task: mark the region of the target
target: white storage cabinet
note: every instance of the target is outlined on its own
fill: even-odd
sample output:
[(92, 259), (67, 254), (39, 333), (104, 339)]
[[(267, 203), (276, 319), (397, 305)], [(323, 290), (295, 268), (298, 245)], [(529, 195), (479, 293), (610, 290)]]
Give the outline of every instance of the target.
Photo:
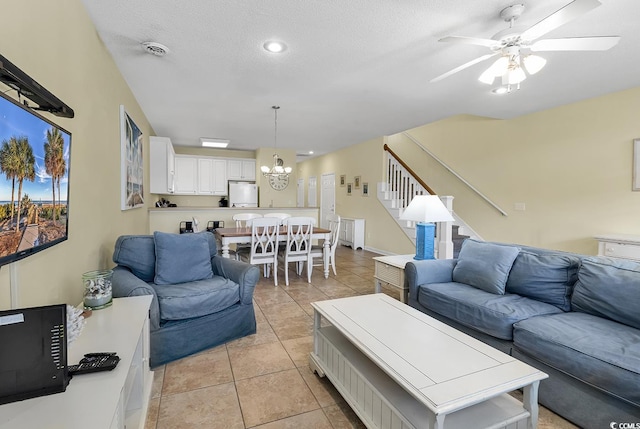
[(351, 247), (355, 250), (358, 249), (364, 249), (365, 219), (341, 218), (341, 221), (339, 237), (339, 244)]
[(603, 256), (628, 259), (640, 261), (640, 236), (636, 235), (622, 234), (614, 234), (610, 235), (595, 236), (599, 243), (598, 250), (598, 255)]

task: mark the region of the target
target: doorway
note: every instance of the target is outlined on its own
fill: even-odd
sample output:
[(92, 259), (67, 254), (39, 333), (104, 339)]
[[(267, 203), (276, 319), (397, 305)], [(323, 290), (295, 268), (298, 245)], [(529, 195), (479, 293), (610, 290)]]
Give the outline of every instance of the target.
[(324, 228), (328, 228), (328, 223), (326, 217), (330, 214), (335, 214), (335, 173), (326, 173), (322, 174), (321, 185), (321, 195), (320, 218), (320, 226)]

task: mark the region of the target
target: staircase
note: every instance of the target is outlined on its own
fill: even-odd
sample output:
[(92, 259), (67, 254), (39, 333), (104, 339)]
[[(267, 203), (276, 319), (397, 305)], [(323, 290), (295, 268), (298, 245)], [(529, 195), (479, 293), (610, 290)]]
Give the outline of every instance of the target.
[[(416, 195), (431, 195), (436, 194), (416, 174), (385, 145), (386, 163), (386, 174), (385, 181), (377, 184), (377, 196), (390, 215), (410, 239), (415, 243), (415, 222), (400, 219), (402, 212)], [(448, 259), (457, 257), (464, 239), (471, 237), (480, 238), (455, 213), (452, 209), (454, 196), (442, 196), (441, 199), (454, 218), (455, 222), (441, 222), (436, 225), (436, 234), (434, 254), (437, 259)]]

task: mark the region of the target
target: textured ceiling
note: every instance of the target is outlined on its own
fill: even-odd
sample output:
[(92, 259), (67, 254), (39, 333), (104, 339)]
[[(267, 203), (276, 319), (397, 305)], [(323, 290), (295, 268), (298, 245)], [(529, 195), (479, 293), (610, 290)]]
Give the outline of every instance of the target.
[[(492, 62), (478, 64), (437, 83), (428, 83), (432, 78), (490, 51), (478, 46), (441, 43), (437, 39), (450, 35), (490, 38), (508, 25), (498, 17), (500, 10), (513, 3), (506, 0), (192, 0), (181, 2), (170, 0), (83, 0), (100, 36), (157, 134), (170, 137), (178, 145), (199, 145), (199, 137), (231, 139), (230, 149), (254, 149), (274, 145), (274, 118), (271, 105), (282, 106), (278, 114), (278, 147), (321, 154), (383, 135), (387, 135), (460, 113), (500, 118), (509, 118), (640, 85), (640, 0), (601, 0), (603, 5), (544, 36), (550, 38), (601, 35), (622, 35), (619, 45), (606, 52), (553, 52), (540, 54), (549, 61), (542, 71), (524, 81), (520, 90), (500, 97), (489, 92), (491, 88), (476, 79)], [(515, 23), (526, 28), (566, 5), (569, 0), (527, 0), (525, 14)], [(163, 58), (145, 54), (140, 43), (151, 40), (167, 46), (171, 52)], [(282, 54), (269, 54), (261, 48), (266, 40), (283, 40), (289, 48)]]

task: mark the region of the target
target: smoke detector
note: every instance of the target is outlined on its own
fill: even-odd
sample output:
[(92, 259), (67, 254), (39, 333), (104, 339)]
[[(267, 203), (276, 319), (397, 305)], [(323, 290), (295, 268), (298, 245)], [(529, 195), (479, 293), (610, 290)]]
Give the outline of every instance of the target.
[(141, 44), (144, 50), (149, 54), (157, 56), (162, 57), (169, 53), (169, 49), (165, 46), (159, 43), (155, 42), (143, 42)]

